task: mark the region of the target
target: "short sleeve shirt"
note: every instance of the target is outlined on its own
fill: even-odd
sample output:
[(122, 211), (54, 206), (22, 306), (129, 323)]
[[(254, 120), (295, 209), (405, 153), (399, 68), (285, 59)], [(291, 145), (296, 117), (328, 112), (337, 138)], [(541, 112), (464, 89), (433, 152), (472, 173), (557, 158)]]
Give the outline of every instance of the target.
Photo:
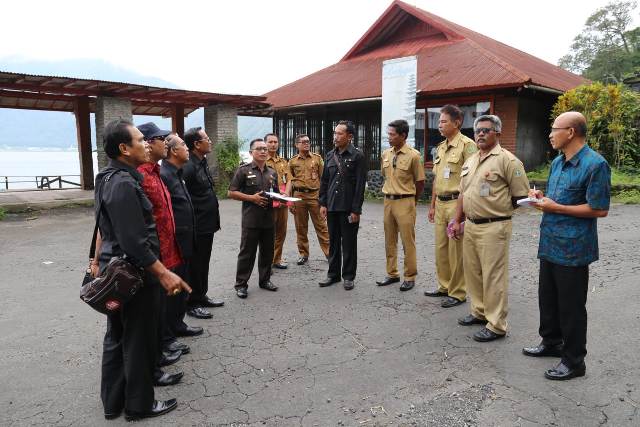
[(288, 176), (292, 184), (293, 189), (300, 188), (314, 191), (311, 193), (297, 193), (295, 197), (309, 198), (317, 198), (315, 191), (319, 190), (324, 167), (324, 163), (322, 157), (315, 153), (309, 153), (306, 157), (299, 154), (291, 158), (288, 164)]
[(462, 166), (472, 155), (478, 151), (475, 142), (460, 132), (450, 141), (445, 140), (437, 146), (436, 157), (433, 163), (434, 182), (436, 195), (450, 195), (459, 191)]
[(463, 207), (466, 217), (473, 219), (481, 219), (511, 216), (514, 209), (511, 198), (518, 197), (527, 197), (529, 189), (529, 183), (522, 162), (511, 153), (497, 144), (484, 159), (480, 160), (480, 152), (474, 153), (463, 166), (461, 173), (461, 180), (460, 191), (463, 195)]
[[(586, 145), (568, 161), (561, 153), (552, 163), (547, 185), (546, 196), (562, 205), (576, 205), (587, 204), (593, 209), (608, 210), (610, 202), (611, 175), (609, 165), (601, 155)], [(553, 213), (544, 213), (540, 226), (540, 239), (538, 253), (538, 258), (554, 263), (567, 266), (585, 266), (599, 259), (597, 218), (581, 218)]]
[[(278, 185), (278, 177), (276, 171), (266, 165), (262, 171), (254, 161), (250, 163), (240, 166), (232, 179), (229, 188), (230, 191), (237, 191), (247, 194), (252, 195), (259, 192), (268, 191), (279, 192)], [(242, 228), (269, 228), (274, 226), (272, 204), (268, 203), (266, 207), (262, 207), (252, 202), (242, 201)]]
[(385, 195), (415, 195), (416, 191), (415, 182), (425, 180), (424, 166), (419, 152), (405, 144), (398, 150), (392, 147), (383, 152), (381, 158), (381, 173), (385, 180), (382, 190)]

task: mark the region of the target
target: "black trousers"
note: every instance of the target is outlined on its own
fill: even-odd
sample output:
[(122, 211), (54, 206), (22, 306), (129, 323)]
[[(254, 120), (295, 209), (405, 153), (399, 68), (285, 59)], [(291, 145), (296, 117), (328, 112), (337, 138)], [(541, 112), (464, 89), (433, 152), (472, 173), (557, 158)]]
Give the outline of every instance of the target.
[(570, 267), (557, 264), (544, 260), (540, 260), (539, 287), (540, 326), (539, 333), (545, 344), (564, 344), (562, 361), (572, 367), (582, 363), (586, 354), (587, 316), (586, 305), (588, 289), (588, 266)]
[(359, 228), (359, 223), (348, 223), (348, 212), (329, 212), (327, 216), (330, 245), (329, 250), (329, 270), (327, 276), (333, 279), (340, 280), (341, 276), (344, 280), (354, 280), (356, 275), (357, 263), (357, 236)]
[(208, 233), (206, 234), (197, 234), (195, 240), (195, 248), (190, 267), (190, 280), (188, 282), (192, 289), (192, 293), (189, 297), (188, 302), (190, 306), (195, 307), (200, 306), (208, 291), (208, 283), (209, 269), (214, 233)]
[[(170, 335), (175, 341), (175, 335), (177, 331), (181, 331), (187, 328), (187, 325), (184, 321), (187, 308), (187, 300), (188, 294), (184, 291), (176, 295), (167, 297), (167, 313), (166, 317), (168, 330)], [(175, 273), (189, 284), (189, 260), (185, 260), (184, 263), (174, 269)]]
[(145, 279), (145, 284), (131, 300), (124, 305), (118, 313), (107, 316), (107, 328), (103, 344), (101, 388), (101, 396), (105, 413), (116, 413), (124, 409), (128, 411), (143, 412), (149, 411), (152, 407), (154, 399), (154, 391), (153, 374), (156, 363), (157, 332), (156, 328), (157, 314), (154, 302), (156, 288), (161, 285), (154, 280)]
[(236, 283), (234, 288), (246, 288), (252, 272), (255, 263), (256, 251), (259, 251), (258, 263), (259, 281), (260, 285), (270, 280), (274, 249), (275, 230), (273, 227), (265, 228), (247, 228), (243, 227), (241, 233), (241, 240), (237, 263)]

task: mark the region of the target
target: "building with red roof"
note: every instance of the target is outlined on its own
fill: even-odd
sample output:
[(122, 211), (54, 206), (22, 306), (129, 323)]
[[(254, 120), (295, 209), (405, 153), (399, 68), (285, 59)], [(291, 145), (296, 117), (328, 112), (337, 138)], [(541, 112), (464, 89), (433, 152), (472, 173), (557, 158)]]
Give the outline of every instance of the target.
[(440, 107), (448, 103), (458, 104), (466, 113), (462, 132), (472, 137), (473, 119), (483, 113), (497, 114), (503, 120), (502, 145), (517, 155), (528, 169), (547, 160), (549, 148), (548, 140), (550, 108), (560, 94), (588, 81), (582, 77), (521, 51), (401, 1), (395, 0), (338, 63), (265, 94), (274, 118), (274, 131), (280, 135), (285, 157), (295, 154), (293, 140), (296, 134), (305, 133), (310, 136), (315, 151), (323, 154), (332, 148), (332, 134), (335, 123), (340, 120), (353, 120), (357, 130), (354, 141), (369, 156), (371, 169), (379, 169), (381, 126), (382, 64), (384, 60), (415, 55), (418, 63), (416, 106), (416, 148), (423, 152), (426, 166), (431, 166), (431, 149), (442, 140), (437, 128)]

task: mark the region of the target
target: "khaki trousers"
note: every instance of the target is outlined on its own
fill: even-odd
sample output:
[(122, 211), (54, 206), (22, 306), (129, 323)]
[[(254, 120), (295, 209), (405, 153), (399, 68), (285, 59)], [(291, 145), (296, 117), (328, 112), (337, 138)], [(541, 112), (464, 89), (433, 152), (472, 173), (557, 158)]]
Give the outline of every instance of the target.
[(507, 330), (508, 296), (508, 269), (509, 247), (512, 230), (512, 224), (511, 220), (481, 224), (474, 224), (467, 220), (465, 224), (463, 250), (464, 275), (468, 293), (471, 298), (471, 313), (474, 317), (487, 320), (487, 329), (499, 334), (505, 334)]
[[(329, 253), (329, 237), (327, 223), (320, 215), (320, 208), (318, 200), (314, 199), (305, 199), (295, 202), (295, 212), (294, 217), (297, 236), (297, 245), (300, 256), (309, 257), (308, 222), (310, 216), (314, 226), (321, 249), (326, 258)], [(300, 195), (295, 196), (300, 198)]]
[(451, 239), (447, 236), (447, 225), (452, 220), (455, 215), (457, 200), (445, 201), (436, 200), (435, 209), (435, 251), (436, 269), (439, 291), (448, 293), (448, 295), (461, 301), (465, 300), (466, 296), (463, 262), (463, 241)]
[(284, 242), (286, 237), (288, 216), (288, 209), (285, 207), (274, 208), (274, 226), (275, 232), (274, 249), (273, 264), (282, 263), (282, 255)]
[(384, 203), (384, 222), (387, 276), (395, 278), (400, 276), (397, 267), (397, 252), (398, 232), (402, 241), (404, 253), (404, 279), (407, 281), (415, 281), (417, 270), (415, 236), (416, 204), (414, 196), (405, 198), (393, 200), (385, 198)]

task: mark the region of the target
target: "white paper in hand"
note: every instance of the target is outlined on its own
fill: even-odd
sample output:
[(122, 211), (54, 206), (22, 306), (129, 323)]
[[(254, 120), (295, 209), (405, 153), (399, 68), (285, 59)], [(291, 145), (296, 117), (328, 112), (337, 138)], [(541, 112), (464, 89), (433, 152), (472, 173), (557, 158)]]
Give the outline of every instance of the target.
[(277, 200), (281, 201), (294, 202), (302, 200), (299, 198), (294, 197), (284, 196), (278, 193), (272, 192), (265, 192), (267, 195)]
[(524, 207), (532, 207), (539, 203), (540, 199), (528, 197), (523, 199), (519, 199), (517, 202), (518, 205)]

